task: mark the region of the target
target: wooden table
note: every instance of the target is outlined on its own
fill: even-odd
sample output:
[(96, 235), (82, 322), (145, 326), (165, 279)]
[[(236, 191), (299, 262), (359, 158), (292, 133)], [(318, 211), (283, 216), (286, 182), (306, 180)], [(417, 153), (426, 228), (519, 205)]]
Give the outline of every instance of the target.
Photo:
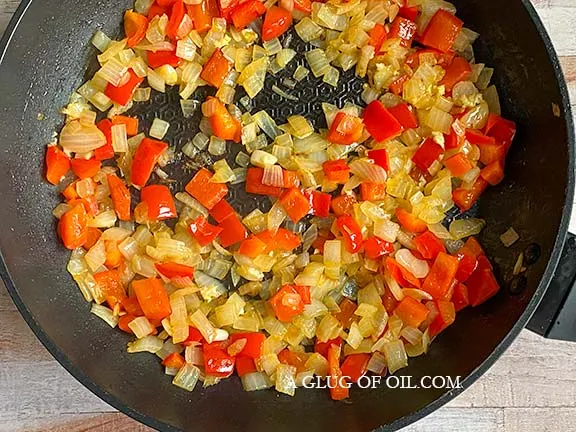
[[(576, 344), (543, 339), (525, 330), (509, 349), (483, 377), (456, 399), (430, 416), (405, 429), (405, 431), (467, 431), (489, 432), (496, 431), (517, 432), (576, 431)], [(104, 403), (69, 375), (51, 356), (34, 336), (16, 309), (4, 288), (0, 286), (0, 432), (35, 431), (106, 431), (151, 431)], [(553, 40), (569, 84), (572, 101), (576, 104), (576, 32), (573, 24), (576, 13), (576, 0), (532, 0)], [(0, 0), (0, 33), (4, 29), (18, 4), (18, 0)], [(576, 213), (572, 217), (571, 231), (576, 233)]]

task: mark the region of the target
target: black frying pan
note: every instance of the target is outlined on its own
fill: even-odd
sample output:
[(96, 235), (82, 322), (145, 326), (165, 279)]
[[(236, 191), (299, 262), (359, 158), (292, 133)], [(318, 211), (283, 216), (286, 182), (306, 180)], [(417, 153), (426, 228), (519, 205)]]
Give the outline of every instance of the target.
[[(350, 402), (331, 402), (326, 390), (299, 390), (293, 398), (270, 391), (244, 393), (237, 378), (209, 388), (188, 393), (175, 388), (152, 355), (131, 355), (126, 353), (127, 336), (109, 329), (102, 321), (88, 313), (89, 307), (64, 269), (69, 254), (57, 242), (51, 212), (59, 199), (55, 190), (42, 180), (44, 148), (63, 121), (57, 110), (66, 103), (69, 94), (82, 83), (87, 65), (93, 64), (95, 52), (88, 42), (98, 27), (111, 35), (119, 35), (122, 11), (132, 6), (131, 0), (24, 0), (2, 39), (0, 74), (0, 168), (2, 276), (15, 303), (35, 333), (57, 360), (88, 388), (116, 408), (153, 427), (166, 431), (187, 430), (297, 430), (362, 431), (382, 426), (382, 430), (392, 430), (408, 424), (437, 409), (462, 390), (394, 390), (383, 387), (372, 390), (353, 389)], [(464, 389), (485, 372), (524, 327), (547, 289), (561, 254), (573, 199), (574, 135), (566, 88), (555, 53), (538, 17), (527, 0), (465, 0), (455, 2), (466, 25), (482, 34), (476, 46), (477, 59), (493, 66), (505, 116), (516, 121), (520, 129), (508, 158), (506, 181), (484, 195), (477, 210), (489, 222), (481, 240), (497, 268), (504, 287), (488, 304), (461, 312), (454, 324), (435, 341), (429, 354), (413, 360), (400, 374), (413, 376), (415, 380), (424, 375), (462, 376)], [(302, 102), (286, 103), (267, 90), (256, 101), (280, 121), (293, 112), (319, 117), (321, 101), (357, 99), (361, 84), (347, 74), (336, 91), (311, 79), (295, 93)], [(167, 138), (179, 147), (197, 130), (197, 121), (184, 122), (179, 112), (177, 94), (155, 95), (150, 106), (136, 110), (150, 121), (155, 113), (174, 124)], [(557, 311), (565, 302), (574, 274), (574, 254), (563, 259), (563, 269), (541, 311), (537, 325), (539, 332), (558, 335)], [(541, 247), (541, 258), (528, 269), (525, 289), (514, 289), (512, 294), (505, 285), (517, 254), (532, 242)], [(512, 249), (503, 249), (498, 236), (512, 225), (522, 238)], [(573, 321), (559, 320), (561, 325), (573, 326)], [(573, 240), (566, 247), (572, 253), (575, 248)], [(236, 206), (244, 201), (236, 194)]]

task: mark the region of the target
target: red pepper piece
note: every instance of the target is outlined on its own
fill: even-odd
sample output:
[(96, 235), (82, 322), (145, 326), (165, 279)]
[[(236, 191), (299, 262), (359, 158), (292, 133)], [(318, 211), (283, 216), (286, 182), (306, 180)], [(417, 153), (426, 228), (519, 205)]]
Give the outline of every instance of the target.
[(516, 132), (516, 126), (514, 122), (503, 118), (495, 114), (490, 113), (487, 122), (484, 133), (489, 136), (494, 138), (497, 142), (502, 144), (508, 149), (512, 142)]
[(70, 159), (58, 146), (47, 146), (45, 161), (46, 167), (46, 178), (51, 184), (56, 185), (61, 181), (70, 169)]
[(133, 185), (143, 187), (148, 181), (156, 163), (161, 155), (169, 147), (166, 143), (148, 138), (144, 138), (138, 147), (134, 155), (131, 168), (130, 179)]
[(223, 199), (216, 204), (215, 204), (213, 208), (210, 210), (210, 214), (217, 222), (221, 222), (225, 219), (236, 214), (233, 208), (226, 200)]
[(90, 159), (74, 159), (70, 160), (70, 166), (74, 174), (81, 179), (84, 179), (92, 177), (97, 174), (101, 167), (101, 162), (94, 158)]
[(453, 191), (453, 199), (454, 203), (458, 206), (461, 211), (464, 212), (470, 209), (484, 191), (488, 184), (480, 175), (475, 182), (470, 190), (460, 187)]
[(415, 237), (413, 240), (416, 246), (416, 249), (424, 259), (436, 259), (436, 258), (440, 252), (447, 253), (443, 242), (430, 231), (427, 231)]
[(224, 378), (231, 376), (234, 371), (235, 363), (235, 357), (229, 355), (226, 350), (212, 344), (205, 344), (203, 346), (204, 370), (206, 375)]
[(205, 246), (209, 244), (219, 236), (223, 230), (221, 227), (212, 225), (208, 222), (204, 216), (199, 216), (189, 225), (189, 230), (191, 234), (196, 240), (200, 246)]
[(494, 186), (500, 183), (504, 178), (504, 166), (502, 160), (497, 160), (488, 165), (482, 169), (480, 174), (483, 179), (487, 181), (490, 185)]
[(386, 183), (378, 183), (380, 184), (375, 183), (363, 182), (360, 186), (361, 197), (363, 201), (378, 201), (382, 200), (386, 198)]
[(236, 333), (231, 335), (231, 342), (233, 343), (240, 339), (246, 339), (247, 343), (243, 349), (237, 356), (245, 356), (255, 360), (261, 356), (262, 352), (262, 346), (266, 338), (266, 337), (263, 333), (255, 332), (247, 332), (243, 333)]
[(104, 92), (112, 101), (122, 106), (127, 105), (134, 93), (136, 89), (144, 80), (144, 78), (139, 77), (134, 73), (132, 69), (129, 69), (128, 72), (130, 76), (129, 80), (124, 84), (120, 86), (116, 87), (109, 83), (107, 85)]
[(164, 263), (155, 263), (155, 267), (157, 271), (167, 278), (171, 279), (175, 277), (188, 277), (193, 278), (195, 270), (194, 267), (172, 262), (166, 262)]
[(290, 12), (278, 6), (271, 6), (265, 16), (262, 28), (262, 40), (266, 42), (278, 37), (286, 32), (289, 28), (292, 22), (292, 16)]
[(125, 221), (129, 221), (131, 218), (131, 197), (130, 192), (123, 181), (114, 174), (108, 174), (107, 179), (114, 208), (120, 220)]
[(333, 121), (327, 136), (327, 140), (332, 143), (343, 145), (349, 145), (361, 140), (363, 133), (363, 124), (361, 118), (342, 112), (338, 112)]
[(416, 23), (411, 20), (399, 16), (392, 22), (388, 36), (389, 39), (400, 38), (402, 46), (410, 47), (414, 38), (416, 34), (417, 27)]
[(470, 304), (473, 306), (477, 306), (483, 303), (487, 300), (495, 295), (499, 290), (499, 285), (493, 273), (492, 267), (489, 261), (485, 255), (480, 255), (478, 258), (478, 264), (476, 269), (467, 280), (466, 284), (468, 288)]
[(132, 288), (134, 291), (144, 314), (149, 320), (161, 320), (170, 315), (171, 311), (170, 301), (167, 293), (161, 280), (156, 278), (155, 278), (137, 280), (132, 282)]
[(270, 298), (269, 302), (278, 320), (285, 322), (289, 322), (297, 315), (301, 314), (304, 310), (304, 303), (302, 297), (295, 288), (293, 285), (285, 285), (273, 296)]
[(394, 245), (379, 238), (374, 236), (372, 236), (364, 241), (364, 252), (366, 257), (373, 260), (376, 260), (383, 256), (394, 252)]
[(205, 207), (210, 210), (225, 197), (228, 192), (226, 184), (214, 183), (209, 180), (214, 176), (211, 172), (204, 168), (201, 168), (187, 185), (186, 184), (185, 190), (196, 199)]
[(218, 226), (223, 230), (219, 236), (220, 242), (222, 247), (228, 247), (240, 242), (246, 238), (248, 234), (245, 227), (237, 216), (233, 215), (220, 222)]
[(439, 9), (431, 19), (420, 40), (423, 45), (437, 49), (442, 52), (446, 52), (450, 51), (455, 41), (463, 26), (463, 22), (452, 14), (443, 9)]
[(353, 214), (354, 208), (354, 204), (358, 203), (355, 197), (351, 195), (340, 195), (340, 196), (333, 198), (331, 203), (331, 207), (336, 216), (349, 215)]
[(361, 377), (367, 372), (368, 363), (371, 357), (369, 354), (363, 353), (357, 354), (351, 354), (346, 357), (341, 367), (341, 371), (344, 377), (352, 382), (358, 382)]
[(232, 11), (231, 18), (234, 25), (236, 29), (240, 30), (245, 28), (249, 24), (255, 20), (259, 17), (266, 13), (266, 9), (264, 5), (261, 1), (257, 0), (249, 0), (243, 3), (242, 3)]
[(169, 19), (169, 21), (166, 27), (166, 36), (174, 41), (177, 38), (178, 30), (183, 20), (186, 13), (186, 9), (182, 0), (177, 0), (173, 3)]
[(328, 352), (329, 370), (330, 390), (331, 398), (334, 400), (342, 400), (349, 397), (349, 389), (344, 379), (343, 374), (340, 368), (340, 356), (341, 350), (339, 346), (335, 345), (330, 345)]
[(350, 216), (343, 215), (345, 216), (339, 216), (336, 222), (338, 228), (340, 232), (343, 236), (345, 245), (347, 250), (351, 253), (355, 253), (359, 252), (362, 247), (363, 243), (362, 233), (360, 228), (357, 222)]
[(373, 160), (375, 164), (379, 165), (387, 171), (389, 170), (389, 164), (388, 157), (386, 149), (378, 149), (374, 150), (369, 150), (368, 153), (368, 157)]
[(429, 313), (429, 311), (424, 304), (411, 297), (405, 296), (395, 309), (394, 314), (403, 321), (406, 326), (418, 328), (426, 319)]
[(148, 215), (148, 220), (153, 221), (159, 221), (177, 217), (175, 205), (170, 189), (163, 185), (151, 185), (143, 188), (141, 192), (141, 202), (146, 204)]
[(323, 217), (328, 217), (329, 215), (331, 202), (332, 198), (330, 194), (324, 193), (314, 190), (306, 190), (305, 195), (309, 202), (312, 209), (312, 214), (316, 216)]
[(374, 27), (368, 33), (370, 38), (368, 42), (369, 45), (374, 47), (376, 55), (380, 52), (383, 43), (387, 38), (387, 32), (385, 27), (380, 23), (376, 23)]
[(406, 210), (399, 207), (395, 211), (395, 215), (398, 221), (402, 227), (408, 231), (416, 233), (421, 233), (427, 231), (427, 224)]
[(423, 142), (413, 156), (412, 160), (418, 168), (419, 168), (423, 171), (427, 171), (432, 164), (439, 159), (443, 152), (443, 148), (431, 139), (429, 138)]
[(376, 141), (381, 142), (397, 137), (402, 133), (402, 126), (398, 121), (385, 107), (380, 101), (377, 100), (370, 103), (365, 109), (363, 115), (363, 119), (366, 129)]
[(414, 112), (410, 106), (406, 103), (401, 103), (393, 107), (387, 109), (398, 121), (401, 125), (403, 129), (410, 129), (418, 127), (418, 121)]
[(455, 309), (454, 304), (448, 301), (435, 300), (433, 304), (437, 313), (435, 318), (430, 324), (429, 329), (430, 337), (433, 338), (434, 337), (444, 330), (455, 321)]
[(451, 301), (454, 305), (456, 313), (461, 310), (470, 305), (468, 289), (464, 284), (460, 283), (455, 286)]
[(423, 284), (422, 289), (431, 294), (434, 299), (444, 299), (454, 281), (456, 273), (458, 269), (459, 262), (457, 258), (449, 255), (441, 251), (436, 258)]
[(177, 57), (175, 51), (158, 51), (154, 52), (150, 51), (147, 51), (147, 60), (150, 67), (155, 69), (160, 67), (164, 65), (169, 65), (174, 67), (178, 67), (181, 64), (182, 60), (181, 58)]
[(415, 21), (418, 15), (419, 11), (417, 6), (409, 7), (404, 6), (399, 9), (398, 15), (411, 21)]
[(58, 223), (58, 233), (65, 247), (72, 250), (81, 247), (86, 243), (88, 234), (88, 220), (85, 207), (81, 204), (76, 204), (72, 208), (62, 215)]
[(272, 196), (280, 196), (282, 192), (282, 188), (263, 184), (263, 180), (264, 172), (263, 168), (255, 167), (250, 167), (247, 172), (245, 184), (246, 192), (254, 194)]
[(148, 26), (148, 20), (146, 16), (142, 15), (131, 10), (127, 10), (124, 14), (124, 29), (127, 40), (126, 42), (128, 47), (131, 48), (139, 44), (145, 37)]
[(328, 350), (330, 346), (335, 345), (339, 347), (343, 346), (342, 345), (342, 339), (339, 335), (337, 338), (329, 340), (325, 342), (320, 342), (317, 338), (314, 347), (314, 352), (315, 352), (319, 354), (326, 358), (328, 357)]
[(216, 88), (220, 88), (222, 85), (224, 80), (232, 68), (231, 62), (225, 57), (220, 49), (216, 49), (210, 58), (206, 63), (201, 73), (201, 78)]
[(256, 236), (252, 235), (245, 240), (240, 244), (239, 253), (243, 255), (247, 256), (251, 258), (255, 258), (260, 255), (265, 253), (267, 249), (267, 244), (265, 243)]
[(340, 184), (346, 183), (349, 179), (350, 168), (344, 159), (339, 159), (337, 160), (327, 161), (323, 163), (323, 169), (325, 177), (328, 181), (334, 182)]
[(246, 375), (257, 371), (254, 360), (246, 356), (240, 355), (236, 357), (235, 367), (238, 376), (242, 377)]
[(473, 165), (463, 153), (458, 153), (443, 161), (445, 165), (454, 177), (461, 177), (472, 169)]
[(175, 352), (170, 354), (162, 361), (162, 365), (169, 368), (178, 369), (182, 368), (186, 363), (185, 359), (184, 359), (179, 353)]
[(468, 80), (470, 78), (472, 71), (471, 67), (467, 60), (461, 57), (455, 57), (451, 64), (446, 69), (446, 73), (440, 83), (440, 85), (444, 85), (447, 91), (451, 91), (455, 84), (459, 82)]
[(312, 208), (309, 202), (299, 189), (295, 188), (290, 188), (280, 196), (279, 201), (281, 205), (293, 222), (297, 222), (308, 214)]

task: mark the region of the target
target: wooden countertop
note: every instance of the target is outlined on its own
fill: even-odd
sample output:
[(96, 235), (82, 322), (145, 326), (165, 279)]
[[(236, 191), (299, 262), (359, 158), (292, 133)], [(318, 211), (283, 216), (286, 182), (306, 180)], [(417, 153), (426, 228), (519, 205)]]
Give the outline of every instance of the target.
[[(576, 430), (576, 343), (546, 340), (525, 330), (509, 349), (483, 377), (456, 399), (433, 414), (406, 428), (406, 432), (426, 431), (531, 432)], [(74, 432), (79, 431), (126, 432), (150, 430), (104, 403), (69, 375), (50, 355), (34, 336), (16, 309), (4, 288), (0, 286), (0, 432), (39, 431), (47, 432), (52, 431)], [(576, 0), (532, 0), (553, 40), (569, 85), (574, 112), (576, 100), (576, 33), (574, 23), (576, 12)], [(18, 4), (18, 0), (0, 0), (0, 33), (4, 30)], [(576, 215), (572, 215), (571, 231), (576, 233)]]

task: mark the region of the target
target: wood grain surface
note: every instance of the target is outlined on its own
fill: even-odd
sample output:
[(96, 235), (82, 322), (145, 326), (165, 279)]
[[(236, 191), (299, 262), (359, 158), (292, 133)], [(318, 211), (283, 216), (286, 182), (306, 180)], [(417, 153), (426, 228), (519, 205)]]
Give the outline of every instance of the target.
[[(498, 431), (517, 432), (576, 431), (576, 343), (547, 340), (524, 330), (511, 347), (481, 379), (449, 404), (404, 430), (408, 432), (494, 432)], [(70, 376), (50, 355), (36, 339), (15, 308), (4, 287), (0, 285), (0, 432), (66, 432), (89, 431), (114, 432), (151, 431), (104, 403)], [(576, 33), (574, 23), (576, 12), (576, 0), (532, 0), (550, 34), (559, 56), (569, 87), (574, 111), (576, 100)], [(0, 34), (4, 30), (18, 5), (18, 0), (0, 0)], [(576, 232), (576, 215), (572, 216), (571, 232)]]

